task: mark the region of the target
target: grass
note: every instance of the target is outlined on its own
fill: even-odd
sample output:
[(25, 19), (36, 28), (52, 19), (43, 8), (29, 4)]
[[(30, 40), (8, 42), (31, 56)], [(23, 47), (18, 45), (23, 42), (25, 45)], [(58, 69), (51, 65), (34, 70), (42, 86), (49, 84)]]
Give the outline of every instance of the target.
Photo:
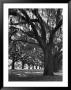
[(43, 70), (9, 70), (9, 81), (62, 81), (62, 76), (61, 75), (47, 76), (43, 76)]

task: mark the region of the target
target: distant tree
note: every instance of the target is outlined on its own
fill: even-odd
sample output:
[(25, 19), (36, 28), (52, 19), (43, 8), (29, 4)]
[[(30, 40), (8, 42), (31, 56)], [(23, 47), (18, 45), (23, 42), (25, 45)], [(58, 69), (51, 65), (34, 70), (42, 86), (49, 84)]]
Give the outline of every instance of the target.
[[(62, 9), (9, 9), (9, 17), (10, 15), (9, 24), (9, 28), (11, 28), (12, 26), (13, 30), (11, 30), (11, 33), (9, 37), (9, 41), (11, 41), (13, 38), (13, 42), (14, 40), (16, 41), (20, 41), (25, 43), (29, 43), (30, 45), (34, 45), (40, 47), (42, 50), (44, 54), (44, 75), (53, 75), (54, 69), (54, 65), (55, 67), (54, 62), (55, 62), (60, 59), (61, 60), (62, 55), (61, 51), (62, 47), (62, 21), (63, 21), (62, 14)], [(17, 33), (17, 37), (11, 38), (14, 34), (15, 36)], [(59, 45), (59, 43), (61, 45), (61, 49)], [(58, 34), (60, 35), (57, 35)]]

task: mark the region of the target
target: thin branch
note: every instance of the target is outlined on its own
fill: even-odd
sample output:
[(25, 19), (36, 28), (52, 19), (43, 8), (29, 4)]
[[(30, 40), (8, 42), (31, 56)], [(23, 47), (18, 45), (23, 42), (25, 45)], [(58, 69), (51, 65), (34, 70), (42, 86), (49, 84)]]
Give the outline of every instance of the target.
[(28, 22), (25, 21), (21, 21), (23, 22), (13, 23), (10, 25), (15, 25), (26, 24)]
[(30, 19), (31, 22), (38, 22), (38, 19)]
[(26, 40), (22, 39), (18, 39), (20, 40), (12, 40), (15, 41), (21, 41), (25, 43), (32, 44), (39, 46), (40, 46), (39, 43), (30, 42)]
[(57, 14), (55, 15), (56, 17), (56, 25), (57, 25), (60, 19), (61, 12), (59, 8), (57, 11)]
[(24, 9), (19, 9), (19, 12), (20, 10), (22, 14), (25, 15), (26, 20), (29, 21), (29, 17)]
[(21, 30), (22, 32), (23, 33), (29, 36), (30, 37), (34, 38), (35, 39), (36, 39), (35, 35), (33, 31), (23, 32), (25, 31)]
[(52, 34), (56, 34), (54, 33), (61, 27), (62, 23), (62, 19), (61, 19), (58, 24), (55, 28), (56, 29), (52, 30)]

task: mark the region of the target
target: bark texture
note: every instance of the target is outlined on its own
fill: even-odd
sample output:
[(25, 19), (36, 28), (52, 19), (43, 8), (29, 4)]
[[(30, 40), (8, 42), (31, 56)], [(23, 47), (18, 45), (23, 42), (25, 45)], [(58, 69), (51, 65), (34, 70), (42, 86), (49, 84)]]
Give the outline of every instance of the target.
[(47, 49), (47, 47), (44, 51), (44, 75), (53, 75), (53, 60), (50, 47)]

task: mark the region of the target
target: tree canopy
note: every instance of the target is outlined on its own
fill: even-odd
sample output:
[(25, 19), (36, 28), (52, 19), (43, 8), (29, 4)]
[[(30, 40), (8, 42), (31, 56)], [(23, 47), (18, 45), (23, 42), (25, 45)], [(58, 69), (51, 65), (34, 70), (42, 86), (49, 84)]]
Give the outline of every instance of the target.
[(12, 9), (9, 9), (9, 52), (12, 52), (12, 54), (10, 53), (9, 53), (11, 57), (14, 53), (13, 57), (14, 55), (16, 59), (19, 57), (23, 57), (24, 59), (24, 56), (30, 57), (29, 56), (33, 58), (35, 62), (35, 58), (37, 58), (41, 60), (43, 63), (44, 61), (44, 67), (45, 69), (47, 65), (45, 65), (46, 62), (50, 64), (49, 59), (50, 59), (49, 56), (50, 56), (57, 60), (62, 60), (62, 32), (63, 34), (62, 29), (62, 22), (63, 20), (62, 9), (54, 9), (50, 8), (52, 9), (48, 9), (44, 8), (46, 9), (41, 8), (41, 9), (34, 8), (28, 9), (29, 8), (23, 9), (24, 8), (20, 9), (21, 8), (15, 9), (16, 8)]

